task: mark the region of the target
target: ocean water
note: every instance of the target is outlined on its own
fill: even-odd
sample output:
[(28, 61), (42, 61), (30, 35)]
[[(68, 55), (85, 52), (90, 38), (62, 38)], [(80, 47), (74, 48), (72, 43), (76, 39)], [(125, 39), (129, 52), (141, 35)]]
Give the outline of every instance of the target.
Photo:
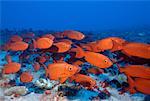
[[(3, 45), (8, 42), (13, 35), (21, 36), (28, 33), (33, 33), (36, 35), (34, 37), (30, 37), (28, 44), (31, 44), (33, 39), (37, 40), (37, 38), (42, 36), (48, 33), (54, 35), (58, 32), (62, 32), (66, 30), (75, 30), (83, 33), (86, 37), (82, 40), (73, 40), (71, 41), (75, 44), (88, 43), (94, 41), (99, 40), (110, 37), (118, 37), (123, 39), (129, 42), (134, 42), (146, 44), (150, 44), (150, 0), (42, 0), (0, 0), (0, 45)], [(68, 52), (58, 54), (51, 52), (44, 53), (38, 49), (19, 51), (3, 50), (1, 46), (0, 54), (0, 65), (1, 71), (7, 63), (5, 58), (7, 54), (11, 55), (12, 61), (20, 63), (21, 67), (20, 71), (14, 74), (9, 74), (7, 78), (11, 87), (0, 86), (0, 101), (33, 101), (31, 100), (40, 101), (57, 101), (67, 101), (100, 101), (150, 101), (150, 96), (141, 92), (138, 92), (134, 94), (127, 92), (121, 95), (119, 93), (122, 89), (124, 85), (128, 85), (127, 77), (124, 73), (120, 73), (118, 68), (116, 64), (115, 64), (109, 68), (103, 69), (104, 73), (97, 75), (91, 74), (87, 72), (87, 69), (94, 67), (83, 59), (78, 59), (80, 60), (84, 60), (84, 63), (81, 65), (81, 69), (80, 73), (88, 76), (93, 78), (96, 82), (99, 89), (93, 90), (89, 90), (84, 87), (76, 88), (81, 85), (74, 82), (70, 84), (67, 80), (64, 84), (60, 84), (53, 88), (58, 81), (49, 80), (45, 75), (45, 70), (42, 65), (40, 69), (36, 73), (33, 67), (33, 63), (38, 61), (38, 57), (42, 56), (42, 53), (37, 52), (42, 52), (48, 56), (52, 57), (44, 63), (47, 66), (54, 62), (53, 56), (59, 59), (59, 55), (64, 57), (64, 62), (71, 58)], [(8, 96), (5, 90), (16, 86), (25, 86), (28, 90), (26, 93), (16, 97), (12, 94)], [(26, 83), (22, 83), (20, 80), (20, 74), (28, 70), (33, 76), (32, 82)], [(114, 59), (119, 60), (120, 52), (113, 53), (108, 50), (98, 53)], [(118, 64), (122, 66), (136, 64), (141, 66), (141, 62), (126, 61), (122, 61)], [(150, 66), (149, 61), (150, 59), (142, 60), (140, 57), (141, 61), (146, 61), (142, 65), (146, 66)], [(102, 87), (101, 83), (105, 83), (109, 85), (108, 87)], [(20, 56), (29, 56), (29, 59), (20, 58)], [(0, 79), (0, 84), (2, 84), (4, 77), (3, 79), (3, 75)], [(51, 94), (46, 94), (43, 92), (50, 90)], [(59, 42), (60, 38), (56, 38), (54, 42)], [(42, 79), (45, 84), (40, 82)], [(105, 92), (105, 88), (108, 92), (110, 93)], [(64, 38), (71, 40), (67, 37)], [(75, 47), (72, 45), (73, 49)]]

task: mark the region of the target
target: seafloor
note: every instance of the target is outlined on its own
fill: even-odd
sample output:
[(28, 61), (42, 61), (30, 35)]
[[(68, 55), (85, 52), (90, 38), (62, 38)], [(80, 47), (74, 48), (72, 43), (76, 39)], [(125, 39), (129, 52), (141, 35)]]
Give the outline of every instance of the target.
[[(123, 82), (127, 82), (127, 79), (125, 75), (118, 72), (117, 66), (114, 65), (113, 68), (106, 69), (107, 72), (97, 75), (89, 74), (92, 78), (96, 79), (98, 85), (100, 90), (102, 91), (106, 88), (108, 90), (109, 94), (107, 94), (103, 92), (99, 93), (96, 91), (86, 90), (88, 89), (74, 87), (75, 84), (66, 82), (65, 84), (61, 84), (54, 87), (53, 87), (57, 82), (45, 78), (45, 72), (43, 68), (41, 68), (38, 72), (34, 72), (32, 65), (28, 63), (30, 61), (32, 62), (34, 55), (30, 54), (31, 56), (30, 60), (25, 63), (27, 64), (23, 64), (23, 68), (22, 71), (31, 70), (34, 77), (33, 81), (30, 83), (24, 84), (19, 81), (19, 73), (7, 75), (5, 75), (3, 79), (1, 77), (0, 82), (0, 101), (150, 101), (150, 96), (138, 92), (135, 94), (131, 94), (128, 92), (122, 93), (124, 94), (119, 94)], [(98, 32), (80, 31), (85, 34), (86, 38), (82, 41), (80, 42), (88, 42), (113, 36), (122, 38), (128, 41), (147, 43), (149, 44), (150, 42), (150, 29), (137, 29), (139, 30), (118, 31), (108, 31)], [(0, 35), (0, 44), (1, 44), (5, 43), (13, 34), (21, 35), (22, 33), (31, 32), (35, 33), (35, 35), (41, 35), (41, 33), (53, 33), (56, 31), (44, 30), (31, 30), (33, 29), (25, 30), (12, 30), (4, 29), (6, 30), (1, 30)], [(4, 64), (6, 63), (5, 57), (7, 53), (8, 52), (4, 51), (0, 50), (0, 69), (2, 69)], [(20, 61), (19, 60), (19, 53), (12, 53), (12, 60), (16, 62)], [(12, 92), (14, 92), (14, 89), (21, 92), (22, 96), (17, 96), (12, 95)], [(89, 63), (85, 62), (82, 66), (84, 73), (84, 69), (88, 68), (91, 66)], [(103, 85), (98, 82), (104, 82), (104, 81), (109, 83), (108, 87), (104, 88), (101, 86)], [(12, 85), (8, 87), (4, 87), (2, 83), (8, 82), (8, 81), (12, 83)], [(109, 52), (105, 52), (105, 53), (108, 57), (112, 57), (113, 55)], [(46, 90), (50, 90), (50, 94), (45, 94)], [(37, 81), (42, 81), (42, 83), (37, 85)], [(48, 85), (48, 86), (44, 85), (44, 83)], [(66, 59), (68, 58), (66, 55)], [(51, 62), (50, 60), (49, 63)]]

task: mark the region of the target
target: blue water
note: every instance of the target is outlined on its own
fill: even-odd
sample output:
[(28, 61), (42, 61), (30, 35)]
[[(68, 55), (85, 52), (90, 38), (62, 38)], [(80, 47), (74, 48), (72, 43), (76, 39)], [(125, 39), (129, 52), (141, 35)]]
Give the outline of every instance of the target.
[(106, 0), (108, 1), (100, 0), (76, 0), (78, 1), (72, 0), (67, 0), (63, 1), (57, 0), (56, 1), (50, 0), (51, 1), (47, 0), (42, 1), (42, 0), (37, 1), (33, 0), (29, 1), (29, 0), (25, 1), (25, 0), (21, 1), (17, 0), (3, 0), (0, 2), (1, 4), (1, 27), (2, 29), (6, 28), (13, 29), (31, 28), (36, 29), (42, 29), (63, 30), (68, 29), (81, 30), (88, 31), (113, 30), (131, 29), (138, 28), (149, 27), (150, 25), (150, 1), (148, 0), (122, 0)]

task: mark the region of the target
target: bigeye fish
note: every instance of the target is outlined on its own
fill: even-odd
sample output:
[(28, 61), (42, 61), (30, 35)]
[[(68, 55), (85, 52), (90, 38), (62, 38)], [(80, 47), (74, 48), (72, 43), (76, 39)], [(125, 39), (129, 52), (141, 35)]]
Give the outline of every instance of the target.
[(82, 51), (84, 50), (80, 47), (76, 45), (75, 44), (76, 48), (77, 46), (76, 57), (82, 58), (82, 57), (88, 62), (91, 64), (100, 68), (107, 68), (113, 65), (112, 61), (106, 56), (102, 54), (88, 51)]
[(141, 58), (150, 59), (150, 45), (148, 44), (141, 43), (129, 42), (127, 44), (127, 41), (124, 45), (120, 45), (114, 41), (113, 42), (114, 46), (113, 44), (113, 50), (117, 50), (115, 49), (120, 50), (122, 51), (120, 52), (122, 52), (128, 56), (133, 56)]
[(122, 72), (128, 75), (128, 76), (135, 77), (145, 78), (146, 79), (150, 79), (150, 67), (145, 66), (141, 65), (130, 65), (123, 67), (119, 67), (120, 72)]
[(46, 77), (47, 75), (49, 79), (52, 80), (57, 80), (61, 83), (63, 83), (70, 77), (76, 73), (79, 72), (80, 68), (79, 70), (79, 67), (69, 64), (65, 62), (60, 62), (58, 63), (49, 64), (48, 67), (47, 69), (45, 65), (44, 67), (46, 71)]
[(82, 33), (78, 31), (71, 30), (67, 30), (63, 32), (63, 35), (71, 39), (80, 40), (84, 39), (85, 37), (86, 36)]
[(88, 88), (89, 89), (93, 89), (94, 88), (96, 84), (96, 80), (95, 80), (89, 76), (81, 74), (76, 74), (72, 76), (69, 78), (69, 80), (70, 82), (75, 81), (77, 83), (79, 83), (84, 86)]

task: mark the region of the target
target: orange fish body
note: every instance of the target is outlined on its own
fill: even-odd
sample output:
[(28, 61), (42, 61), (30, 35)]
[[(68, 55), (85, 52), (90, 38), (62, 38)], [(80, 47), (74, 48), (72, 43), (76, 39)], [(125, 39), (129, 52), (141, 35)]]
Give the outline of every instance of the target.
[(107, 38), (97, 41), (97, 48), (102, 51), (108, 50), (112, 49), (113, 45), (113, 43), (111, 39), (110, 38)]
[(38, 38), (36, 42), (36, 47), (40, 49), (46, 49), (51, 47), (53, 43), (53, 40), (52, 40), (48, 38)]
[(95, 87), (96, 83), (96, 81), (92, 78), (89, 76), (81, 74), (76, 74), (71, 77), (70, 78), (70, 82), (75, 81), (76, 83), (80, 83), (80, 84), (89, 88), (89, 89), (93, 89), (91, 88)]
[(145, 94), (148, 94), (149, 96), (150, 92), (150, 80), (146, 79), (139, 78), (135, 78), (134, 82), (135, 80), (135, 86), (136, 90)]
[(24, 83), (28, 83), (32, 81), (33, 80), (33, 76), (28, 72), (23, 72), (20, 76), (20, 81)]
[(110, 67), (113, 63), (112, 62), (109, 58), (102, 54), (91, 52), (87, 52), (89, 51), (85, 52), (84, 59), (85, 57), (85, 60), (91, 64), (100, 68), (106, 68)]
[(63, 32), (65, 36), (66, 36), (71, 39), (80, 40), (84, 39), (84, 37), (85, 37), (83, 33), (76, 31), (71, 30), (67, 30)]
[(5, 64), (3, 70), (2, 74), (3, 73), (6, 74), (10, 74), (15, 73), (19, 71), (21, 67), (21, 64), (14, 62), (10, 62), (12, 63)]
[(134, 56), (147, 59), (150, 59), (150, 45), (141, 43), (129, 43), (125, 45), (124, 44), (122, 51), (124, 53), (130, 56)]
[(88, 51), (92, 51), (92, 49), (90, 45), (88, 44), (80, 44), (80, 46), (84, 49)]
[(57, 53), (58, 52), (59, 53), (63, 53), (68, 51), (71, 47), (71, 45), (67, 43), (63, 42), (57, 42), (59, 43), (54, 43), (54, 47), (55, 45), (58, 49)]
[(61, 39), (60, 42), (64, 42), (71, 45), (72, 44), (74, 43), (70, 40), (68, 39)]
[(15, 42), (10, 44), (9, 46), (9, 50), (16, 51), (23, 51), (27, 49), (29, 45), (27, 43), (20, 41), (19, 42)]
[(103, 50), (100, 49), (98, 44), (96, 43), (98, 42), (91, 42), (87, 44), (91, 47), (91, 50), (88, 51), (97, 52), (101, 52)]
[(18, 42), (23, 40), (23, 38), (17, 35), (13, 35), (10, 39), (10, 41), (14, 42)]
[(123, 39), (118, 37), (110, 37), (107, 39), (110, 39), (116, 42), (116, 43), (123, 44), (127, 41)]
[(59, 83), (64, 83), (66, 80), (80, 70), (79, 69), (78, 67), (77, 67), (64, 62), (60, 62), (58, 63), (49, 64), (48, 67), (49, 68), (45, 68), (46, 70), (46, 76), (48, 76), (50, 80), (58, 80), (61, 82)]
[(150, 67), (146, 67), (141, 65), (131, 65), (127, 66), (123, 68), (119, 68), (120, 72), (123, 72), (128, 75), (132, 77), (138, 77), (148, 79), (150, 79)]
[(90, 68), (86, 71), (89, 73), (91, 73), (97, 75), (104, 73), (104, 70), (103, 70), (99, 68), (96, 68), (92, 67), (94, 68)]
[(100, 68), (106, 68), (110, 67), (113, 63), (112, 62), (109, 58), (102, 54), (97, 53), (88, 51), (84, 52), (82, 48), (76, 45), (78, 52), (77, 50), (76, 55), (77, 55), (76, 58), (77, 56), (81, 58), (84, 57), (85, 60), (91, 64)]
[(79, 66), (83, 64), (85, 63), (79, 60), (78, 60), (72, 63), (74, 64), (72, 65)]
[(46, 34), (41, 37), (43, 38), (49, 38), (50, 40), (54, 40), (56, 38), (51, 34)]
[(130, 76), (126, 76), (128, 77), (129, 89), (128, 89), (131, 94), (133, 94), (137, 92), (138, 91), (142, 93), (147, 94), (149, 95), (150, 93), (150, 79), (136, 78), (133, 80)]

